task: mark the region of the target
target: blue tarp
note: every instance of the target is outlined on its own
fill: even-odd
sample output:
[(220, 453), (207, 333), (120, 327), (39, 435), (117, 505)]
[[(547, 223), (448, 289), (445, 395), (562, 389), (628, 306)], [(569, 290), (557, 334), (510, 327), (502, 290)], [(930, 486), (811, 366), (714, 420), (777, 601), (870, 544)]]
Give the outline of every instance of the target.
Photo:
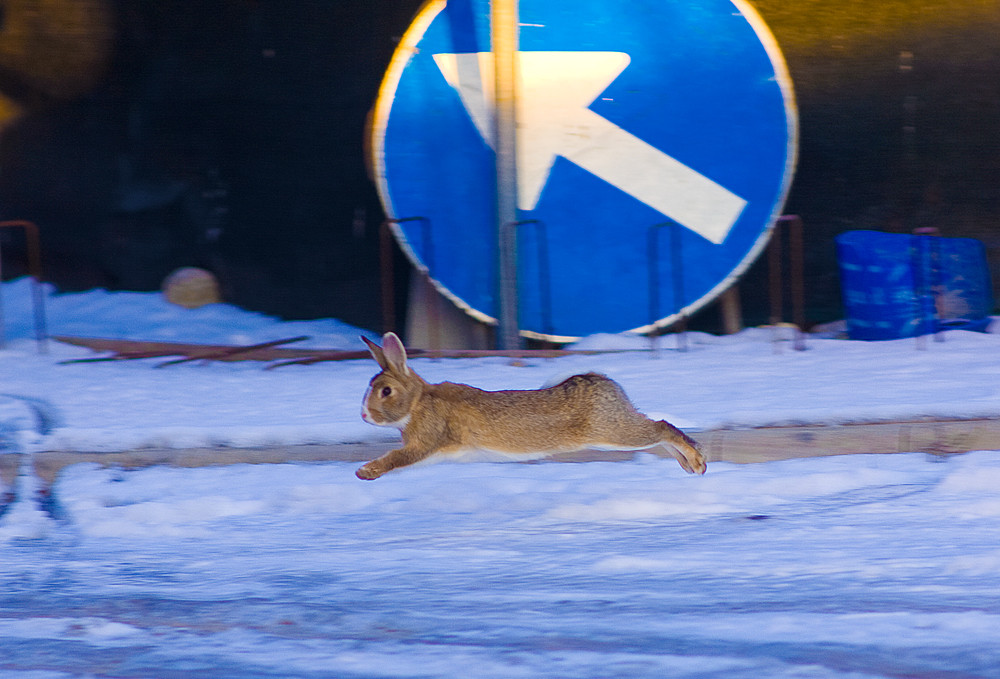
[(951, 328), (983, 331), (988, 326), (993, 308), (992, 288), (984, 247), (975, 239), (897, 234), (861, 230), (842, 233), (836, 238), (843, 300), (847, 316), (848, 333), (853, 340), (881, 340), (911, 337)]

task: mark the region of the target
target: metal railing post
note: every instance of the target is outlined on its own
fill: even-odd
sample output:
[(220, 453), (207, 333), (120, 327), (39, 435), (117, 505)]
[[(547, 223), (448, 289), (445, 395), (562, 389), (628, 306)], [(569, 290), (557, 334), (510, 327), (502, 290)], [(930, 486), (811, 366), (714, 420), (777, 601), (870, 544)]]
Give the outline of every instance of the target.
[[(654, 326), (659, 319), (660, 309), (661, 286), (659, 272), (659, 234), (663, 227), (671, 226), (671, 270), (673, 286), (674, 310), (678, 317), (674, 324), (679, 330), (677, 338), (677, 348), (681, 351), (687, 351), (687, 339), (686, 335), (687, 317), (682, 313), (684, 301), (684, 267), (683, 263), (680, 225), (672, 221), (665, 221), (650, 226), (647, 231), (647, 257), (650, 316), (650, 325)], [(655, 326), (650, 335), (651, 347), (655, 353), (658, 348)]]
[(775, 353), (780, 352), (779, 339), (779, 328), (784, 326), (784, 307), (783, 290), (785, 280), (782, 263), (782, 226), (788, 235), (788, 254), (790, 274), (790, 286), (792, 313), (792, 325), (794, 329), (793, 348), (797, 351), (805, 350), (804, 330), (805, 324), (803, 223), (801, 217), (794, 215), (785, 215), (777, 218), (768, 247), (768, 262), (770, 310), (770, 324), (772, 328), (772, 341)]

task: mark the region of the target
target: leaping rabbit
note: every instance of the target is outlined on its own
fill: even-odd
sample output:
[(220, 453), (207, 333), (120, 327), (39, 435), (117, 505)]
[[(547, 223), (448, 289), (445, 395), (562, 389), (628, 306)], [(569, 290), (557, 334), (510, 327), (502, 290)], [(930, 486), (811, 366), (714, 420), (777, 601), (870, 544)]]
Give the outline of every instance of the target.
[(692, 439), (666, 421), (653, 421), (637, 411), (618, 383), (603, 375), (594, 372), (572, 376), (553, 386), (534, 390), (485, 391), (465, 384), (446, 382), (431, 385), (408, 367), (405, 348), (396, 334), (385, 333), (382, 347), (362, 337), (382, 370), (371, 380), (363, 400), (362, 417), (366, 423), (401, 429), (403, 446), (365, 464), (355, 472), (360, 479), (372, 480), (394, 469), (419, 462), (433, 454), (478, 450), (517, 454), (569, 452), (589, 448), (612, 450), (644, 450), (659, 446), (675, 457), (686, 472), (704, 474), (708, 465)]

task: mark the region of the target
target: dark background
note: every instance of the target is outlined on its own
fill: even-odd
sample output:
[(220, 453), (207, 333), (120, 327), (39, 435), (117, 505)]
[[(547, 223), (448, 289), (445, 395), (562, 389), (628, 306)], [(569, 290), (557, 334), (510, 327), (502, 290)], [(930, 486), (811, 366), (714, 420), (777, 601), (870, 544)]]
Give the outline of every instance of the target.
[[(334, 317), (379, 330), (378, 226), (384, 217), (365, 167), (364, 124), (393, 49), (421, 3), (417, 0), (198, 0), (4, 0), (0, 6), (0, 219), (31, 219), (42, 228), (45, 277), (64, 291), (92, 288), (155, 290), (175, 267), (206, 267), (219, 276), (227, 302), (288, 318)], [(997, 0), (797, 0), (752, 1), (774, 33), (790, 66), (800, 114), (799, 164), (786, 210), (805, 219), (808, 320), (815, 324), (841, 317), (833, 237), (846, 229), (863, 228), (905, 232), (920, 226), (936, 226), (946, 235), (978, 237), (987, 245), (995, 282), (1000, 280), (1000, 20)], [(766, 320), (766, 266), (759, 262), (740, 285), (747, 323)], [(5, 279), (20, 273), (17, 235), (3, 233)], [(717, 313), (710, 308), (695, 322), (712, 329)], [(399, 260), (397, 280), (405, 283), (406, 264)]]

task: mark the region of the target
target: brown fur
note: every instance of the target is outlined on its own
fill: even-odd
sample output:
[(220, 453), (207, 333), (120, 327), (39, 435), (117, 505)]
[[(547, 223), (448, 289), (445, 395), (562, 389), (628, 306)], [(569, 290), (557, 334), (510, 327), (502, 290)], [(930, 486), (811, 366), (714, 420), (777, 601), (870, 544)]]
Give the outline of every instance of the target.
[(556, 385), (538, 390), (485, 391), (465, 384), (450, 383), (428, 384), (407, 366), (404, 347), (393, 333), (385, 334), (382, 348), (365, 340), (382, 371), (371, 380), (365, 402), (365, 419), (373, 424), (401, 427), (403, 446), (361, 467), (356, 474), (362, 479), (373, 479), (395, 468), (416, 463), (433, 454), (475, 449), (512, 453), (544, 453), (567, 452), (592, 447), (607, 449), (634, 450), (663, 446), (686, 471), (703, 474), (707, 466), (694, 441), (667, 422), (651, 420), (636, 410), (619, 385), (607, 377), (593, 372), (573, 376)]

